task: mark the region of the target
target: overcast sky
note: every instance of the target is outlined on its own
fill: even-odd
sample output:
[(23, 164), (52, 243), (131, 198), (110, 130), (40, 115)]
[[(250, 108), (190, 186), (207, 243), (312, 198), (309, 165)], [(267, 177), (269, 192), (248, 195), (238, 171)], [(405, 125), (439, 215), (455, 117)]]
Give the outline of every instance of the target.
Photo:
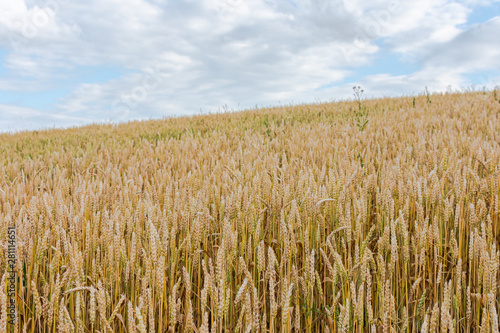
[(500, 1), (477, 0), (450, 1), (444, 0), (347, 0), (102, 0), (0, 0), (0, 131), (9, 131), (72, 126), (95, 122), (113, 122), (248, 108), (352, 98), (352, 85), (362, 85), (366, 97), (395, 96), (421, 93), (426, 87), (432, 91), (492, 88), (500, 83)]

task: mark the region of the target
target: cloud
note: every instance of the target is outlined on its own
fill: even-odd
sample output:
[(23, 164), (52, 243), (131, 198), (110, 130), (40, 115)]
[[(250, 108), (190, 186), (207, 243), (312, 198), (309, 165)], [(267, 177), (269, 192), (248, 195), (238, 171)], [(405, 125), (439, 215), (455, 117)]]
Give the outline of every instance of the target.
[(88, 118), (75, 117), (37, 110), (30, 108), (0, 104), (0, 127), (1, 131), (7, 131), (11, 132), (25, 130), (33, 130), (37, 129), (50, 128), (57, 124), (58, 127), (68, 127), (85, 124), (92, 123), (94, 119)]
[(422, 90), (426, 86), (437, 89), (464, 84), (466, 73), (497, 66), (494, 59), (498, 56), (498, 20), (492, 20), (465, 30), (461, 27), (476, 6), (487, 5), (486, 1), (471, 1), (427, 0), (417, 3), (395, 0), (356, 1), (324, 0), (185, 0), (181, 1), (137, 0), (90, 0), (84, 3), (65, 0), (13, 0), (0, 4), (0, 47), (10, 50), (2, 64), (10, 73), (0, 80), (0, 90), (19, 91), (29, 90), (57, 89), (71, 78), (73, 73), (90, 68), (111, 66), (123, 69), (126, 74), (105, 81), (72, 83), (73, 90), (58, 100), (48, 118), (58, 124), (74, 119), (94, 121), (140, 119), (167, 115), (190, 114), (200, 111), (215, 111), (225, 104), (232, 109), (291, 102), (303, 102), (352, 96), (349, 77), (361, 66), (367, 66), (383, 53), (398, 54), (402, 61), (414, 62), (419, 68), (416, 72), (400, 75), (384, 72), (357, 80), (367, 85), (366, 91), (376, 94), (409, 93)]
[(427, 51), (423, 61), (427, 66), (442, 67), (449, 67), (451, 63), (453, 68), (457, 68), (463, 73), (486, 69), (500, 69), (500, 64), (498, 60), (500, 57), (500, 27), (500, 15), (483, 23), (475, 25), (466, 31), (462, 32), (449, 42), (436, 45), (429, 49)]
[(386, 73), (367, 76), (359, 83), (363, 85), (368, 96), (382, 96), (391, 97), (422, 93), (426, 87), (431, 92), (453, 90), (453, 91), (462, 89), (466, 83), (464, 79), (459, 73), (452, 71), (447, 71), (437, 72), (429, 70), (423, 70), (405, 75), (393, 75)]

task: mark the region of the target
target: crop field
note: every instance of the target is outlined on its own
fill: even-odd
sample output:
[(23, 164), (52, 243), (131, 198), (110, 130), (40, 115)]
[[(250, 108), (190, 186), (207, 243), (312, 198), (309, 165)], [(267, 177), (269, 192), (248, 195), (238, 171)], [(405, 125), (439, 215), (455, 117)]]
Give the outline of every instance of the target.
[(0, 332), (384, 332), (498, 332), (500, 243), (500, 103), (495, 91), (427, 95), (290, 106), (114, 125), (105, 125), (0, 135)]

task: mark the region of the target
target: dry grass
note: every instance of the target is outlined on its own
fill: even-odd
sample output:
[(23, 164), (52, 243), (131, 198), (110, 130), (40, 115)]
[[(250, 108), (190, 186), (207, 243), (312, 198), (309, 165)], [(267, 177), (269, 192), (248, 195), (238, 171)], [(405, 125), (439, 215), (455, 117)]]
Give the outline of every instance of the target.
[(5, 332), (7, 298), (7, 227), (15, 225), (17, 232), (17, 332), (362, 332), (394, 332), (498, 331), (500, 148), (500, 104), (491, 92), (437, 95), (406, 98), (366, 101), (362, 106), (371, 111), (366, 129), (361, 131), (351, 117), (357, 102), (288, 107), (112, 126), (91, 126), (78, 129), (31, 132), (0, 136), (0, 234), (1, 250), (0, 330)]

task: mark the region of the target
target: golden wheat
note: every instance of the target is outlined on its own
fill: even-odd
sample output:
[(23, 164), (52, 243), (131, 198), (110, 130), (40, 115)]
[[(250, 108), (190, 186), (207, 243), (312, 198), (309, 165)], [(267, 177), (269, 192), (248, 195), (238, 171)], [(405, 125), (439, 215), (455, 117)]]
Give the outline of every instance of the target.
[[(353, 110), (361, 106), (355, 102), (303, 105), (155, 121), (0, 135), (0, 234), (1, 250), (0, 331), (13, 329), (17, 332), (356, 332), (467, 332), (471, 331), (498, 332), (500, 241), (500, 105), (493, 92), (437, 95), (363, 101), (362, 106), (370, 111), (366, 128), (360, 128), (353, 119)], [(15, 227), (15, 298), (10, 294), (9, 227)], [(11, 324), (8, 305), (15, 300), (17, 323)]]

